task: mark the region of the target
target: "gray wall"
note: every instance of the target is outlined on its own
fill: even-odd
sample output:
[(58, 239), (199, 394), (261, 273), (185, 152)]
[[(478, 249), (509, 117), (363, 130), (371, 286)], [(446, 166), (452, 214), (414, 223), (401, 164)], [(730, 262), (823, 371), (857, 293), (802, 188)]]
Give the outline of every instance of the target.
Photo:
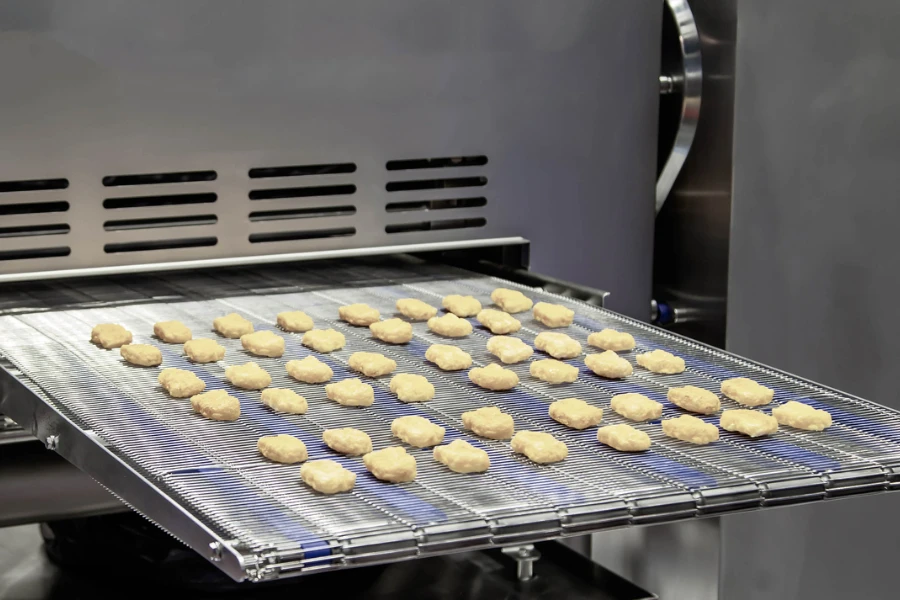
[[(900, 409), (894, 366), (900, 356), (900, 332), (894, 303), (900, 292), (900, 254), (895, 231), (900, 220), (900, 111), (897, 104), (900, 93), (900, 4), (893, 0), (862, 0), (852, 3), (829, 0), (746, 0), (738, 3), (734, 168), (727, 344), (730, 350)], [(900, 494), (723, 518), (724, 554), (722, 597), (731, 600), (758, 598), (896, 598), (896, 566), (900, 558), (900, 543), (893, 532), (900, 509)]]

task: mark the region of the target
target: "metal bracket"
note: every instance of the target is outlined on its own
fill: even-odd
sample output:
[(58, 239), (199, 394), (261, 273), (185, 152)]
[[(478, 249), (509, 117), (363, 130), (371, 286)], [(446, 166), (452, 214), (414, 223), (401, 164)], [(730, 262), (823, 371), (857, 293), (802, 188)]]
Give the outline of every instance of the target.
[(502, 552), (507, 556), (515, 560), (517, 564), (517, 577), (519, 581), (526, 581), (531, 580), (534, 576), (534, 563), (540, 559), (541, 553), (531, 544), (516, 546), (502, 548)]

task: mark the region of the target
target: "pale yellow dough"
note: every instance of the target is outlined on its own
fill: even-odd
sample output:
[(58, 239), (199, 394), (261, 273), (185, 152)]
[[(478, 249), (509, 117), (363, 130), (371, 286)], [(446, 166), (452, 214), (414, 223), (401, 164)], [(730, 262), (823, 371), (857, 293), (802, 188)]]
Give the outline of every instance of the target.
[(223, 421), (233, 421), (238, 419), (240, 415), (240, 404), (236, 397), (231, 396), (224, 390), (213, 390), (208, 392), (192, 396), (190, 400), (193, 410), (207, 419)]
[(512, 364), (520, 362), (530, 357), (534, 352), (533, 348), (522, 340), (518, 338), (507, 336), (494, 336), (489, 339), (486, 345), (487, 351), (499, 358), (504, 364)]
[(106, 349), (111, 349), (120, 347), (126, 344), (130, 344), (133, 340), (132, 333), (119, 324), (99, 324), (92, 328), (91, 337), (91, 342)]
[(565, 443), (546, 433), (523, 430), (516, 433), (511, 440), (511, 447), (514, 452), (523, 454), (534, 462), (542, 464), (554, 463), (565, 459), (568, 455), (568, 449)]
[(299, 381), (311, 384), (322, 383), (329, 381), (333, 375), (333, 370), (329, 366), (313, 356), (308, 356), (304, 358), (288, 361), (285, 366), (287, 373), (293, 378)]
[(358, 303), (339, 307), (339, 315), (341, 319), (355, 326), (368, 326), (380, 320), (380, 315), (379, 311), (363, 303)]
[(225, 354), (225, 348), (212, 339), (200, 338), (193, 339), (185, 343), (183, 347), (184, 352), (192, 362), (199, 363), (205, 363), (216, 362), (223, 359)]
[(496, 364), (492, 363), (482, 368), (473, 368), (469, 373), (469, 379), (477, 385), (483, 388), (496, 391), (508, 390), (516, 386), (519, 381), (517, 374)]
[(475, 315), (482, 310), (482, 304), (472, 296), (448, 295), (442, 299), (442, 307), (451, 313), (459, 317), (470, 317)]
[(261, 396), (261, 401), (266, 405), (276, 411), (291, 414), (305, 414), (308, 409), (308, 403), (306, 399), (292, 390), (283, 388), (267, 388), (262, 391)]
[(371, 406), (374, 402), (374, 393), (373, 389), (370, 385), (363, 383), (359, 378), (353, 378), (326, 385), (325, 388), (327, 398), (345, 406)]
[(610, 403), (613, 411), (631, 421), (643, 421), (654, 420), (660, 418), (662, 414), (663, 406), (660, 402), (655, 401), (639, 393), (626, 393), (613, 396)]
[(771, 403), (774, 397), (774, 390), (764, 386), (748, 378), (739, 377), (726, 380), (721, 383), (721, 392), (727, 397), (743, 405), (753, 407), (765, 405)]
[(509, 314), (505, 312), (492, 309), (484, 309), (477, 314), (476, 319), (493, 333), (503, 335), (521, 330), (521, 322)]
[(437, 315), (437, 308), (418, 299), (408, 298), (396, 300), (396, 309), (405, 316), (413, 320), (426, 320)]
[(321, 330), (314, 329), (305, 333), (302, 338), (301, 343), (305, 346), (309, 347), (318, 352), (327, 353), (343, 348), (345, 344), (345, 336), (341, 333), (333, 329)]
[(155, 323), (153, 327), (154, 335), (165, 343), (184, 343), (192, 339), (192, 331), (180, 321), (165, 321)]
[(394, 371), (397, 365), (395, 361), (379, 353), (365, 352), (355, 352), (348, 358), (348, 364), (351, 369), (373, 378), (388, 374)]
[(305, 444), (300, 440), (293, 436), (285, 434), (266, 436), (259, 438), (257, 446), (260, 453), (266, 458), (275, 462), (286, 464), (293, 464), (307, 460), (308, 454)]
[(284, 338), (268, 330), (261, 331), (242, 335), (240, 339), (243, 348), (252, 354), (265, 357), (280, 357), (284, 354), (285, 346), (285, 342)]
[(391, 425), (391, 431), (393, 435), (409, 445), (420, 448), (428, 447), (440, 444), (443, 440), (445, 432), (444, 428), (437, 425), (420, 416), (409, 415), (395, 419)]
[(304, 333), (310, 330), (314, 327), (313, 319), (305, 313), (301, 311), (286, 311), (278, 313), (276, 318), (278, 326), (284, 330), (289, 332)]
[(574, 358), (581, 355), (582, 351), (582, 347), (580, 343), (564, 333), (552, 332), (542, 332), (534, 338), (534, 344), (537, 349), (545, 352), (557, 359), (567, 359)]
[(661, 424), (664, 434), (670, 437), (698, 445), (704, 445), (719, 440), (719, 432), (716, 426), (705, 422), (698, 418), (690, 415), (682, 415), (676, 418), (663, 420)]
[(356, 475), (335, 461), (326, 459), (307, 462), (300, 467), (300, 475), (303, 482), (318, 492), (325, 494), (332, 494), (349, 491), (355, 486)]
[(462, 413), (462, 420), (465, 427), (478, 435), (491, 439), (502, 440), (510, 439), (513, 435), (514, 431), (514, 421), (511, 415), (504, 413), (499, 409), (495, 407), (484, 407), (471, 411)]
[(574, 311), (562, 305), (539, 302), (534, 305), (533, 312), (534, 318), (546, 326), (553, 328), (565, 327), (572, 324), (574, 317)]
[(174, 368), (168, 368), (162, 370), (158, 377), (158, 381), (167, 392), (174, 398), (187, 398), (200, 393), (205, 389), (206, 385), (199, 377), (192, 372), (187, 370)]
[(667, 399), (674, 404), (686, 410), (697, 413), (704, 414), (715, 414), (720, 408), (720, 401), (717, 395), (707, 390), (694, 386), (689, 385), (682, 387), (677, 387), (669, 388), (667, 394)]
[(358, 429), (352, 428), (341, 428), (337, 429), (328, 429), (323, 432), (323, 440), (329, 448), (340, 453), (352, 456), (358, 456), (371, 452), (373, 448), (371, 439), (367, 433)]
[(254, 362), (249, 362), (242, 365), (234, 365), (225, 368), (225, 376), (231, 384), (242, 389), (253, 390), (260, 390), (270, 385), (272, 380), (270, 374)]
[(754, 438), (774, 433), (778, 431), (778, 422), (775, 417), (770, 416), (760, 412), (748, 409), (723, 410), (720, 419), (720, 426), (727, 431), (738, 432)]
[(510, 313), (516, 313), (526, 311), (532, 308), (533, 302), (520, 291), (503, 288), (497, 288), (491, 294), (491, 300), (504, 311)]
[(628, 452), (638, 452), (647, 450), (651, 444), (651, 440), (647, 434), (627, 424), (620, 424), (602, 427), (598, 429), (597, 436), (598, 441), (619, 451)]
[(220, 317), (214, 319), (213, 324), (214, 329), (223, 337), (237, 339), (243, 335), (254, 331), (254, 327), (252, 323), (237, 313), (230, 313), (230, 314)]
[(598, 354), (590, 354), (585, 357), (584, 363), (591, 371), (600, 376), (612, 379), (624, 378), (630, 376), (633, 372), (632, 365), (625, 359), (619, 356), (614, 351), (605, 351)]
[(162, 355), (160, 350), (154, 346), (146, 344), (126, 344), (120, 347), (120, 354), (128, 363), (143, 367), (157, 366), (162, 363)]
[(407, 453), (404, 447), (390, 447), (371, 452), (363, 456), (363, 461), (366, 467), (377, 479), (394, 483), (399, 483), (412, 481), (416, 478), (417, 467), (415, 458)]
[(825, 410), (816, 409), (811, 406), (793, 400), (772, 409), (772, 415), (777, 420), (779, 424), (788, 426), (798, 429), (810, 431), (822, 431), (832, 425), (832, 416)]
[(563, 362), (553, 359), (542, 359), (530, 363), (529, 371), (531, 376), (546, 382), (553, 384), (572, 383), (578, 378), (578, 368)]
[(632, 335), (625, 332), (621, 332), (611, 329), (604, 329), (599, 332), (592, 333), (588, 336), (587, 343), (592, 346), (605, 350), (609, 350), (617, 352), (634, 350), (636, 344)]
[(590, 427), (595, 426), (601, 422), (603, 414), (603, 409), (598, 407), (593, 406), (582, 400), (575, 398), (569, 398), (553, 402), (549, 407), (548, 413), (551, 418), (569, 427), (580, 430)]
[(443, 464), (456, 473), (479, 473), (487, 471), (490, 466), (490, 460), (488, 454), (483, 450), (475, 447), (463, 440), (454, 440), (449, 444), (435, 447), (433, 451), (433, 458)]
[(369, 327), (374, 337), (385, 342), (393, 344), (404, 344), (409, 342), (413, 336), (412, 326), (407, 322), (397, 318), (394, 318), (383, 321), (372, 323)]
[(472, 333), (473, 328), (470, 322), (463, 318), (458, 317), (452, 313), (447, 313), (440, 317), (432, 317), (427, 322), (429, 329), (440, 335), (448, 337), (463, 337)]
[(415, 374), (398, 374), (393, 377), (390, 382), (390, 388), (391, 392), (397, 395), (398, 399), (404, 402), (421, 402), (433, 399), (435, 395), (435, 387), (423, 376)]
[(636, 361), (639, 365), (652, 372), (662, 374), (677, 374), (685, 371), (685, 363), (683, 359), (661, 349), (657, 349), (647, 353), (639, 354), (636, 357)]
[(426, 351), (425, 358), (429, 361), (437, 365), (441, 370), (450, 371), (468, 369), (472, 363), (472, 358), (468, 353), (455, 346), (437, 344), (433, 344)]

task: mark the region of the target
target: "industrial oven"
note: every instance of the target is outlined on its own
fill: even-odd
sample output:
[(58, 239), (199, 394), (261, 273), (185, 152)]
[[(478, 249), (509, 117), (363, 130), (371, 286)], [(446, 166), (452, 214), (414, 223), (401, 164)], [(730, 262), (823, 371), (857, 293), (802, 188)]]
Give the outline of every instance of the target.
[[(495, 548), (489, 560), (510, 560), (524, 580), (541, 571), (540, 552), (546, 556), (545, 580), (583, 569), (577, 586), (612, 585), (619, 597), (648, 597), (644, 592), (571, 556), (555, 539), (577, 540), (601, 530), (652, 525), (893, 489), (899, 484), (900, 416), (895, 411), (649, 326), (655, 197), (662, 202), (687, 149), (698, 104), (696, 50), (683, 32), (678, 75), (660, 77), (660, 33), (665, 13), (660, 1), (470, 2), (119, 2), (38, 0), (5, 5), (0, 12), (0, 60), (7, 84), (0, 104), (0, 295), (0, 413), (5, 414), (0, 522), (7, 524), (82, 516), (130, 507), (233, 579), (264, 583), (306, 574), (306, 585), (341, 582), (327, 572), (419, 559), (443, 586), (456, 585), (440, 573), (467, 573), (452, 558)], [(346, 360), (353, 351), (377, 351), (392, 357), (403, 371), (425, 374), (438, 391), (435, 400), (416, 406), (399, 404), (377, 379), (373, 407), (355, 410), (328, 402), (321, 388), (288, 380), (282, 363), (311, 353), (288, 333), (285, 359), (257, 359), (278, 385), (302, 392), (311, 406), (304, 416), (271, 413), (253, 392), (240, 392), (242, 417), (232, 424), (204, 421), (160, 391), (156, 369), (133, 368), (89, 343), (91, 326), (101, 322), (123, 323), (139, 341), (161, 346), (164, 365), (192, 370), (212, 388), (224, 386), (223, 367), (247, 360), (237, 340), (219, 340), (228, 350), (223, 362), (197, 366), (151, 336), (155, 321), (177, 319), (205, 335), (215, 317), (237, 311), (261, 330), (275, 330), (274, 315), (288, 309), (305, 310), (321, 328), (335, 328), (346, 336), (347, 347), (324, 357), (338, 379), (350, 377)], [(662, 376), (638, 369), (624, 381), (600, 379), (582, 365), (576, 383), (556, 387), (529, 378), (527, 365), (515, 365), (522, 384), (510, 392), (489, 394), (471, 385), (464, 373), (442, 372), (423, 359), (426, 347), (442, 339), (417, 322), (412, 343), (390, 347), (336, 318), (339, 305), (362, 301), (392, 316), (397, 298), (416, 297), (437, 305), (446, 294), (472, 294), (488, 306), (492, 289), (502, 285), (575, 311), (569, 334), (584, 344), (589, 333), (609, 327), (633, 334), (640, 350), (669, 349), (688, 363), (684, 374)], [(665, 397), (673, 384), (713, 388), (735, 376), (747, 376), (775, 389), (776, 404), (795, 399), (830, 411), (836, 424), (824, 432), (782, 431), (757, 440), (726, 432), (711, 446), (695, 447), (662, 435), (658, 422), (639, 425), (654, 442), (645, 454), (620, 454), (596, 443), (595, 431), (570, 431), (546, 417), (550, 401), (575, 396), (606, 408), (605, 423), (623, 422), (608, 406), (611, 395), (636, 391), (665, 403), (664, 418), (680, 413)], [(255, 449), (260, 435), (291, 433), (305, 442), (312, 458), (334, 458), (320, 440), (323, 428), (353, 426), (368, 432), (377, 447), (390, 445), (392, 418), (419, 414), (447, 428), (447, 441), (466, 438), (489, 452), (492, 466), (487, 475), (452, 474), (418, 449), (416, 481), (393, 486), (371, 479), (358, 459), (340, 459), (358, 477), (354, 492), (328, 498), (299, 484), (297, 467), (264, 462)], [(507, 443), (475, 438), (462, 427), (461, 412), (490, 404), (501, 406), (523, 428), (549, 432), (568, 443), (570, 454), (562, 463), (540, 467), (511, 452)], [(680, 129), (657, 186), (658, 118), (660, 86), (679, 93)], [(490, 332), (477, 328), (457, 343), (480, 365), (494, 361), (484, 348)], [(70, 538), (93, 550), (114, 541), (102, 524)], [(527, 317), (518, 335), (529, 344), (545, 327)], [(685, 3), (669, 2), (676, 26), (688, 24)], [(109, 491), (53, 460), (48, 450), (66, 459)]]

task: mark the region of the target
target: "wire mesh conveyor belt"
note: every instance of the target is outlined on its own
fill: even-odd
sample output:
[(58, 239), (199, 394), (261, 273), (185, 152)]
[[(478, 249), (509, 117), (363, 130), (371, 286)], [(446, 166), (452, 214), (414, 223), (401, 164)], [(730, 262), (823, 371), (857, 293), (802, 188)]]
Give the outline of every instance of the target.
[[(609, 327), (632, 333), (639, 348), (623, 355), (635, 365), (635, 353), (662, 347), (685, 359), (688, 369), (680, 375), (656, 375), (636, 366), (629, 378), (613, 382), (593, 375), (579, 359), (568, 361), (581, 369), (578, 382), (554, 387), (528, 376), (528, 362), (511, 366), (522, 382), (509, 392), (489, 392), (471, 385), (465, 371), (444, 373), (423, 358), (430, 343), (456, 344), (471, 354), (477, 367), (495, 360), (484, 348), (490, 334), (473, 319), (474, 333), (451, 341), (431, 333), (424, 322), (413, 323), (414, 340), (398, 347), (371, 338), (369, 330), (337, 321), (337, 306), (363, 301), (391, 317), (396, 299), (415, 296), (435, 305), (448, 293), (472, 294), (488, 306), (493, 288), (522, 286), (450, 267), (420, 262), (346, 261), (299, 266), (142, 276), (11, 286), (0, 296), (0, 354), (31, 391), (26, 402), (51, 408), (85, 434), (84, 444), (58, 441), (57, 449), (138, 510), (205, 555), (235, 578), (261, 579), (460, 549), (536, 540), (630, 524), (668, 521), (707, 514), (889, 489), (897, 485), (900, 462), (900, 413), (686, 340), (603, 309), (524, 287), (531, 299), (561, 303), (576, 311), (575, 323), (565, 331), (585, 346), (588, 333)], [(722, 379), (748, 376), (776, 390), (774, 406), (795, 398), (832, 413), (835, 425), (821, 433), (784, 429), (767, 438), (753, 439), (722, 431), (720, 440), (702, 448), (663, 436), (658, 421), (636, 425), (652, 438), (651, 450), (637, 454), (618, 453), (596, 442), (596, 429), (572, 431), (547, 417), (549, 402), (575, 396), (604, 408), (604, 425), (624, 422), (608, 408), (611, 395), (638, 391), (664, 404), (664, 419), (682, 412), (666, 400), (667, 387), (693, 384), (717, 392)], [(191, 364), (177, 347), (151, 338), (153, 322), (180, 319), (199, 337), (211, 335), (212, 318), (235, 311), (253, 322), (257, 330), (274, 329), (275, 314), (285, 310), (304, 310), (323, 328), (332, 327), (347, 336), (345, 349), (318, 357), (334, 369), (334, 381), (354, 376), (346, 366), (351, 352), (380, 351), (398, 362), (397, 372), (422, 373), (436, 386), (434, 401), (403, 405), (386, 389), (390, 376), (372, 381), (377, 401), (369, 408), (347, 408), (325, 399), (323, 386), (303, 384), (287, 377), (284, 363), (311, 354), (296, 334), (287, 334), (283, 358), (250, 357), (235, 339), (218, 339), (228, 350), (222, 363)], [(487, 474), (455, 475), (432, 458), (430, 449), (409, 449), (419, 463), (417, 480), (399, 486), (376, 481), (358, 459), (338, 456), (321, 443), (323, 429), (352, 426), (369, 433), (376, 448), (400, 443), (391, 438), (390, 424), (397, 416), (419, 414), (446, 428), (445, 442), (463, 438), (488, 452), (492, 464)], [(93, 324), (118, 322), (134, 333), (136, 343), (152, 343), (163, 349), (163, 366), (190, 369), (207, 383), (207, 389), (226, 388), (241, 400), (242, 415), (236, 422), (212, 422), (192, 413), (189, 401), (169, 398), (156, 383), (159, 369), (133, 367), (123, 363), (117, 351), (102, 351), (88, 342)], [(463, 429), (461, 413), (492, 404), (513, 415), (517, 428), (550, 432), (567, 443), (571, 454), (560, 463), (540, 467), (511, 452), (508, 443), (475, 437)], [(272, 464), (257, 454), (256, 441), (262, 435), (289, 433), (305, 442), (311, 459), (332, 458), (358, 475), (351, 493), (326, 497), (299, 482), (298, 466)], [(225, 365), (256, 361), (273, 376), (272, 386), (292, 388), (309, 400), (307, 415), (276, 414), (259, 401), (259, 393), (233, 390), (224, 379)], [(523, 329), (515, 335), (530, 343), (544, 327), (522, 312)], [(723, 398), (723, 408), (738, 407)]]

